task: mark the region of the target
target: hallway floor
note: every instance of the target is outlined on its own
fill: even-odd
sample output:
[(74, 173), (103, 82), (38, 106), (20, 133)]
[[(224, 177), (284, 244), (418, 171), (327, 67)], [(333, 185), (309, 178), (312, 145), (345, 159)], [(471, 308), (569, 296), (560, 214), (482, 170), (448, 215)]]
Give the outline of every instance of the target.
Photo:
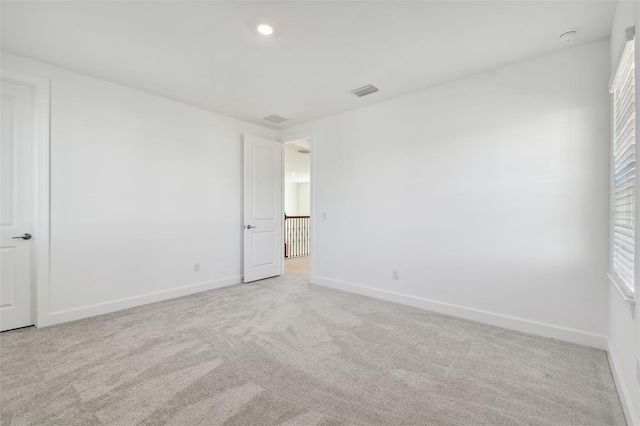
[(108, 424), (239, 425), (434, 424), (621, 425), (625, 423), (604, 351), (520, 333), (308, 284), (308, 257), (286, 260), (286, 275), (249, 284), (241, 284), (43, 329), (23, 329), (0, 334), (0, 420), (3, 425), (51, 424)]

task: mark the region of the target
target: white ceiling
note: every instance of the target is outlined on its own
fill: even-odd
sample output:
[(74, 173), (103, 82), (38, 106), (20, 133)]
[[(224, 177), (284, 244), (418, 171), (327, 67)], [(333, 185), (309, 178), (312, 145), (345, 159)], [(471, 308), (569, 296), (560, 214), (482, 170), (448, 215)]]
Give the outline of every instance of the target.
[(284, 145), (285, 177), (285, 183), (305, 183), (310, 182), (310, 154), (304, 154), (299, 152), (299, 150), (304, 149), (311, 150), (311, 141), (308, 139)]
[[(579, 29), (579, 36), (570, 46), (592, 41), (609, 36), (615, 4), (611, 1), (547, 1), (309, 2), (290, 2), (84, 1), (59, 2), (2, 1), (1, 33), (3, 49), (240, 119), (277, 129), (356, 108), (517, 61), (568, 47), (557, 39), (566, 29)], [(381, 91), (364, 98), (356, 98), (349, 91), (367, 84), (375, 84)], [(255, 30), (256, 23), (265, 21), (272, 23), (276, 32), (272, 37), (259, 36)], [(278, 125), (263, 121), (262, 117), (276, 113), (291, 120)]]

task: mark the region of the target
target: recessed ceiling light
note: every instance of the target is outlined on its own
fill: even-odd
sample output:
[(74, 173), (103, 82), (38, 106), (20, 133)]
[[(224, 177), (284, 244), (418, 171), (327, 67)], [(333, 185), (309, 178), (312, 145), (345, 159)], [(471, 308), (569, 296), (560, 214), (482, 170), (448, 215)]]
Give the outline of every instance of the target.
[(296, 173), (294, 172), (292, 172), (291, 175), (296, 175)]
[(573, 30), (571, 30), (566, 32), (565, 32), (559, 36), (559, 39), (564, 42), (569, 42), (573, 41), (576, 37), (577, 35), (577, 31)]
[(260, 34), (265, 35), (269, 35), (273, 34), (274, 30), (273, 27), (267, 24), (261, 24), (257, 26), (257, 30)]

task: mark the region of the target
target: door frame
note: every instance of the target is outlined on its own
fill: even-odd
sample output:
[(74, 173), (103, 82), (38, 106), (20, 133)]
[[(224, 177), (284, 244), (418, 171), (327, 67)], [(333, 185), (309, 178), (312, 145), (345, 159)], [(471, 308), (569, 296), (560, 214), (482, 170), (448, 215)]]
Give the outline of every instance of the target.
[(33, 163), (35, 172), (34, 217), (34, 231), (35, 237), (31, 248), (32, 288), (31, 297), (33, 321), (37, 328), (49, 325), (50, 255), (50, 80), (48, 79), (17, 71), (11, 70), (3, 67), (0, 71), (1, 80), (29, 87), (34, 90), (35, 121), (34, 153)]
[[(314, 156), (315, 149), (313, 132), (311, 131), (298, 133), (294, 136), (288, 136), (279, 140), (284, 145), (290, 144), (302, 140), (310, 139), (311, 143), (310, 164), (310, 240), (309, 279), (310, 283), (314, 274), (315, 268), (314, 264), (316, 247), (315, 228), (314, 224), (316, 215), (314, 207), (315, 205), (315, 179), (314, 175), (315, 165), (315, 154)], [(282, 153), (282, 176), (281, 180), (283, 195), (283, 213), (285, 199), (284, 195), (285, 175), (285, 151), (283, 148)], [(284, 218), (282, 216), (282, 229), (285, 230)], [(284, 263), (283, 261), (282, 271), (282, 275), (284, 275)]]

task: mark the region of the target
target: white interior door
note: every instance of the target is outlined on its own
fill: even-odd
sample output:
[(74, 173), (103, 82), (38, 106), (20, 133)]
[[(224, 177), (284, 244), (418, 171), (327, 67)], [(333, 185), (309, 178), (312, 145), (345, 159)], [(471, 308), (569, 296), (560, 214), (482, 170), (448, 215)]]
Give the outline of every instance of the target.
[(32, 240), (30, 236), (32, 232), (35, 188), (34, 184), (35, 124), (34, 88), (2, 80), (0, 90), (1, 105), (0, 174), (0, 302), (0, 327), (2, 331), (34, 324), (32, 313)]
[(282, 172), (282, 143), (250, 135), (244, 135), (244, 268), (243, 275), (245, 283), (282, 274), (283, 251)]

